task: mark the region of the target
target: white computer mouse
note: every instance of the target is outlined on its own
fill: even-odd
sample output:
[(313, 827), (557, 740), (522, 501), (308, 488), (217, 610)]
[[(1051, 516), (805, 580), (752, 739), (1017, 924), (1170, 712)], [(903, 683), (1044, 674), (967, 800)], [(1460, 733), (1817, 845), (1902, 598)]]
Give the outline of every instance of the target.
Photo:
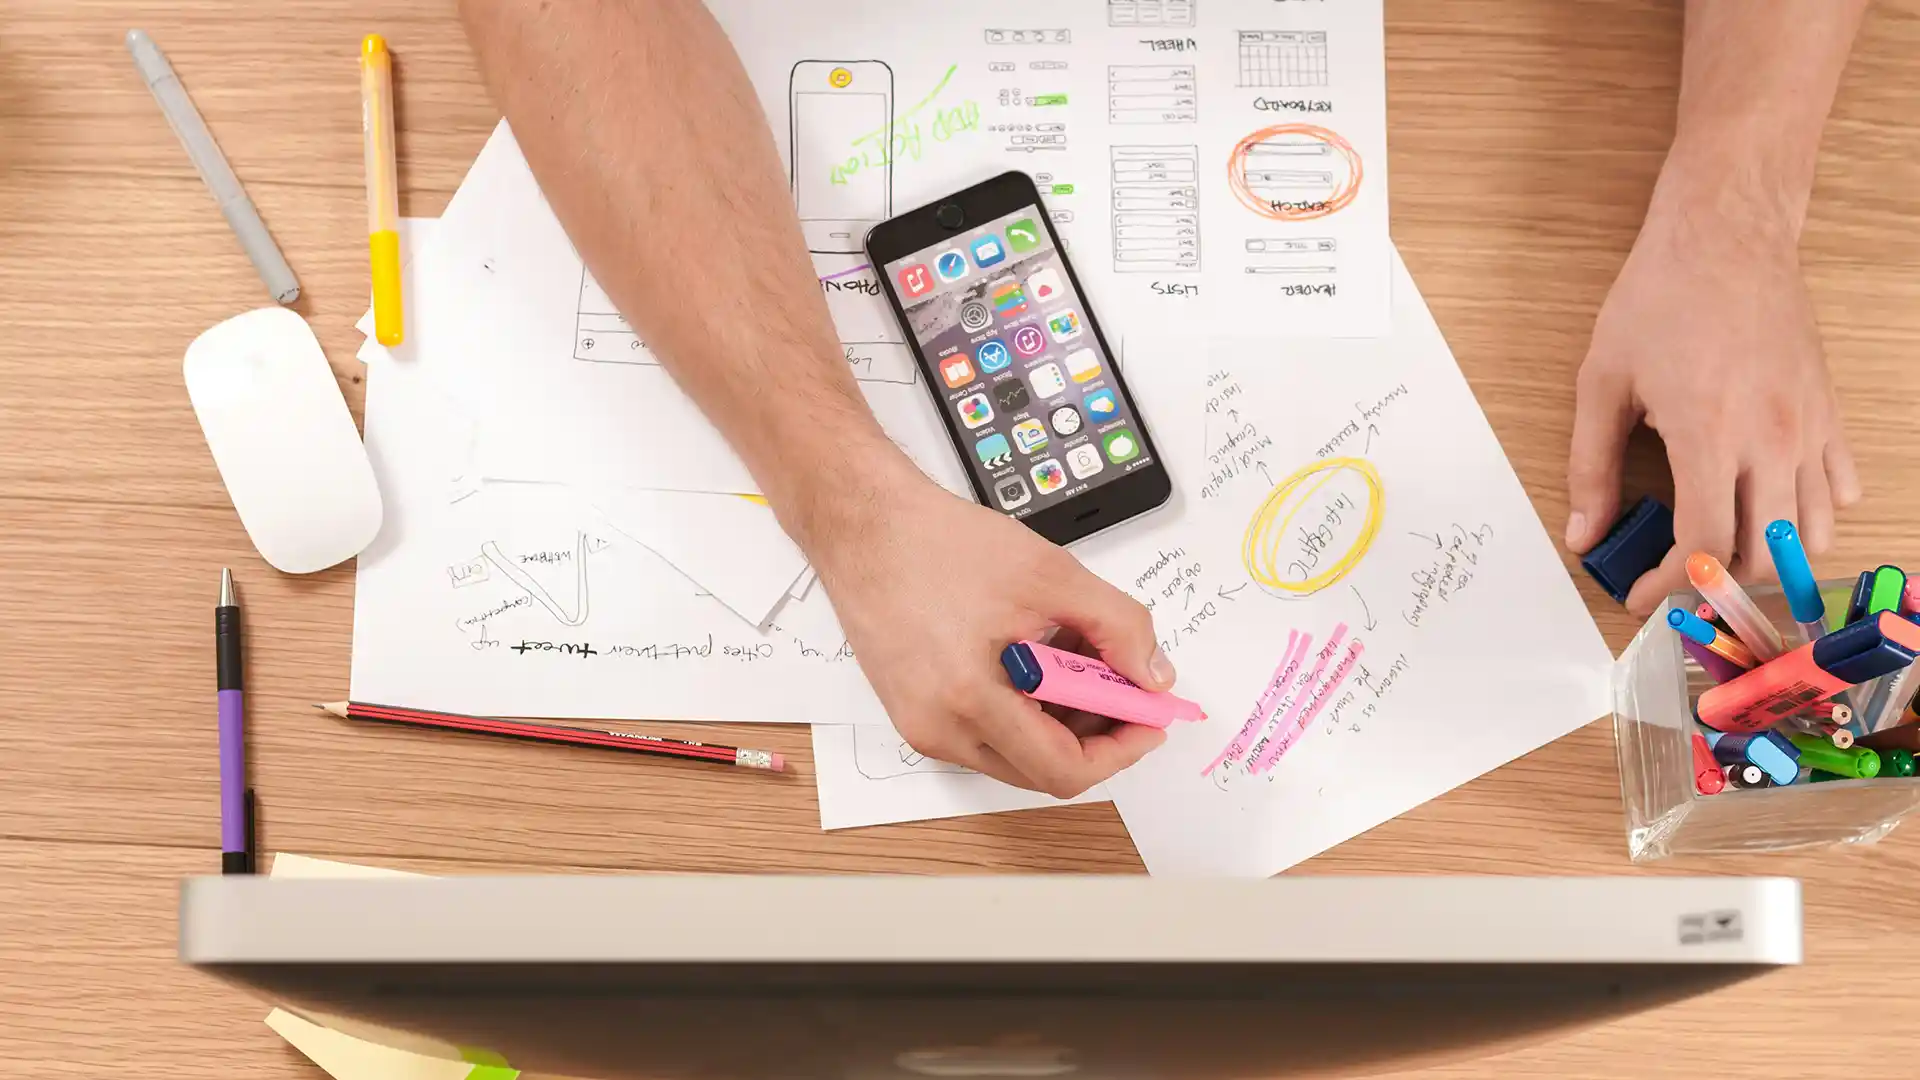
[(383, 519), (382, 503), (369, 458), (319, 341), (301, 315), (281, 307), (265, 307), (233, 317), (203, 332), (187, 348), (183, 367), (187, 390), (219, 472), (250, 539), (266, 562), (285, 573), (315, 573), (357, 555), (375, 538)]

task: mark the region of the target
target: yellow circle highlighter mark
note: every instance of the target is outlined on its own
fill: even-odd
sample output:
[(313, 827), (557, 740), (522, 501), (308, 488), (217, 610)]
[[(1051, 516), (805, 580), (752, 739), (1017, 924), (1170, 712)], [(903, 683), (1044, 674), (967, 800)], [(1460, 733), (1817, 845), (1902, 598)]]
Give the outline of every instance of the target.
[(830, 86), (837, 89), (846, 88), (852, 82), (853, 76), (852, 72), (846, 67), (836, 67), (831, 70), (828, 79)]
[[(1272, 490), (1254, 514), (1244, 534), (1241, 551), (1244, 569), (1256, 584), (1298, 597), (1313, 594), (1341, 580), (1363, 559), (1377, 536), (1384, 511), (1384, 493), (1381, 479), (1373, 464), (1361, 458), (1341, 457), (1317, 461), (1298, 470)], [(1315, 495), (1330, 482), (1355, 475), (1367, 486), (1362, 524), (1353, 542), (1329, 566), (1312, 573), (1320, 560), (1309, 564), (1283, 558), (1281, 550), (1293, 521), (1303, 509), (1316, 503)], [(1284, 580), (1282, 565), (1302, 575), (1300, 580)]]

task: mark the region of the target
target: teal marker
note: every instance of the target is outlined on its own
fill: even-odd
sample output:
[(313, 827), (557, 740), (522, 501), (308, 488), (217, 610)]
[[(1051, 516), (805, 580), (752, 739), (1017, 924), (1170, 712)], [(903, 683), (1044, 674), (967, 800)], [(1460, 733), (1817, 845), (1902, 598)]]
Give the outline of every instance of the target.
[(1850, 778), (1865, 779), (1879, 775), (1882, 765), (1880, 755), (1871, 749), (1857, 746), (1843, 751), (1835, 746), (1829, 740), (1799, 733), (1788, 735), (1789, 740), (1800, 752), (1799, 764), (1810, 769), (1839, 774)]
[(1765, 537), (1781, 586), (1804, 642), (1813, 642), (1824, 635), (1825, 606), (1803, 547), (1791, 520), (1782, 519), (1771, 522), (1765, 531)]

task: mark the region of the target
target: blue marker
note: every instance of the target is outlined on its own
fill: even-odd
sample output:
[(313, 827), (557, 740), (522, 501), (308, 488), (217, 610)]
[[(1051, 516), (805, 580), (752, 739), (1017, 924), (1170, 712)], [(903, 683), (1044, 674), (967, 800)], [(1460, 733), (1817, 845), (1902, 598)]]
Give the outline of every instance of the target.
[(1766, 541), (1785, 596), (1804, 641), (1809, 643), (1820, 638), (1825, 632), (1825, 606), (1805, 552), (1792, 521), (1781, 519), (1771, 523), (1765, 530)]
[(1800, 749), (1787, 739), (1772, 731), (1753, 733), (1727, 733), (1705, 728), (1699, 728), (1709, 745), (1716, 760), (1725, 765), (1749, 764), (1760, 767), (1775, 786), (1791, 785), (1798, 778)]
[(1693, 613), (1682, 608), (1671, 608), (1668, 613), (1668, 624), (1685, 637), (1743, 671), (1756, 667), (1756, 658), (1742, 641), (1730, 634), (1721, 634), (1716, 628)]

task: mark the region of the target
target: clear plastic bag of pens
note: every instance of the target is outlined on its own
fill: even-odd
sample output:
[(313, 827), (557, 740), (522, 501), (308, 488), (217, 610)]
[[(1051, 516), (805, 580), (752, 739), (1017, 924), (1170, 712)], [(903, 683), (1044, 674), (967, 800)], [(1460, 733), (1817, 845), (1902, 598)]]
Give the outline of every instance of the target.
[(1776, 586), (1723, 592), (1728, 583), (1689, 574), (1712, 588), (1673, 594), (1638, 633), (1615, 664), (1613, 713), (1630, 854), (1636, 862), (1674, 855), (1765, 851), (1876, 841), (1920, 805), (1916, 758), (1920, 751), (1920, 718), (1910, 706), (1920, 682), (1920, 614), (1914, 614), (1898, 569), (1854, 580), (1818, 582), (1818, 604), (1803, 585), (1790, 602)]

